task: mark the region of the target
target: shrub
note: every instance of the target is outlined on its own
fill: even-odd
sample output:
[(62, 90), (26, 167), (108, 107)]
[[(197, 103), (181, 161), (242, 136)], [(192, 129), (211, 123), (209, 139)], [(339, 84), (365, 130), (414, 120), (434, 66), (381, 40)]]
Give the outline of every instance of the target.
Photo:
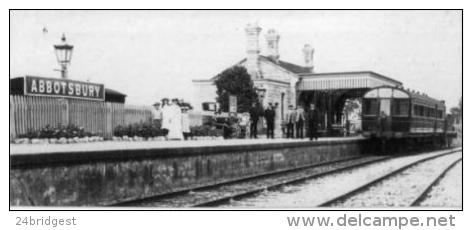
[(37, 131), (31, 130), (24, 134), (17, 136), (20, 138), (31, 138), (29, 139), (38, 138), (70, 138), (79, 137), (81, 138), (86, 136), (90, 137), (95, 135), (89, 132), (85, 132), (83, 127), (71, 124), (67, 126), (58, 123), (57, 127), (53, 127), (49, 125), (47, 125), (39, 130)]
[(200, 126), (194, 126), (190, 128), (191, 134), (193, 136), (222, 136), (222, 130), (220, 129), (215, 128), (214, 126), (206, 125), (202, 125)]
[(151, 137), (164, 136), (164, 131), (160, 128), (158, 123), (154, 122), (139, 122), (141, 123), (128, 124), (130, 125), (122, 126), (117, 126), (114, 130), (113, 135), (116, 136), (122, 137), (123, 136), (127, 136), (131, 137), (136, 136), (147, 138)]

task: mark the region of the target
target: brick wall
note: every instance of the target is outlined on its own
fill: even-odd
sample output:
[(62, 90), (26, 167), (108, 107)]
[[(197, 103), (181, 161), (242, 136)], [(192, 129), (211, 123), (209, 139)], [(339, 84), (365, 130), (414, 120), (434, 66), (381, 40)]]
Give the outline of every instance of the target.
[(213, 183), (233, 180), (244, 177), (280, 170), (291, 169), (302, 166), (330, 161), (355, 156), (361, 154), (361, 140), (345, 140), (336, 142), (323, 141), (319, 142), (312, 142), (221, 147), (203, 147), (187, 149), (127, 151), (74, 153), (69, 157), (65, 158), (60, 154), (53, 155), (41, 154), (26, 156), (16, 159), (14, 155), (11, 156), (12, 168), (10, 172), (10, 206), (97, 206), (115, 203), (137, 198), (147, 197), (172, 191), (200, 186)]

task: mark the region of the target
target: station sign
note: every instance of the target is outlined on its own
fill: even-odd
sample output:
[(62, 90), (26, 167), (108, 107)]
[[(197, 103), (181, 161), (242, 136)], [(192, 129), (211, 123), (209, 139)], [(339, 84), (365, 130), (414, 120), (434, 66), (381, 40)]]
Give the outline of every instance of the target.
[(24, 94), (31, 96), (39, 96), (60, 97), (77, 98), (81, 99), (105, 101), (105, 89), (103, 84), (99, 84), (65, 79), (47, 78), (31, 76), (26, 76), (24, 80)]

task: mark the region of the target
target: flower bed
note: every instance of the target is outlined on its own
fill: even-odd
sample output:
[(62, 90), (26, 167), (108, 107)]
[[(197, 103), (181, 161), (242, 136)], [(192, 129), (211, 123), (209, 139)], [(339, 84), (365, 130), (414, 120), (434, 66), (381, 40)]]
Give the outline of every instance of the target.
[(223, 139), (222, 132), (222, 130), (210, 125), (203, 125), (199, 126), (194, 126), (190, 128), (191, 133), (190, 134), (190, 139), (195, 140), (218, 140)]
[(113, 133), (114, 135), (112, 138), (113, 141), (159, 141), (165, 140), (165, 131), (160, 128), (160, 124), (157, 122), (139, 122), (141, 123), (136, 123), (125, 126), (120, 126), (116, 127)]
[(206, 125), (203, 125), (199, 126), (194, 126), (190, 128), (191, 134), (191, 136), (196, 137), (209, 137), (207, 136), (213, 137), (217, 137), (222, 136), (222, 130), (220, 129), (215, 128), (214, 126)]
[(39, 130), (37, 131), (29, 131), (25, 134), (19, 135), (18, 138), (14, 139), (12, 143), (19, 144), (56, 144), (77, 143), (81, 143), (103, 141), (104, 138), (96, 134), (84, 131), (84, 128), (79, 126), (74, 125), (70, 125), (66, 126), (58, 123), (58, 127), (54, 127), (47, 125)]
[[(31, 131), (26, 134), (20, 136), (11, 142), (15, 144), (60, 144), (81, 143), (98, 142), (105, 141), (104, 137), (84, 131), (83, 127), (72, 125), (66, 126), (60, 125), (54, 128), (48, 125), (38, 131)], [(166, 141), (164, 130), (160, 129), (159, 124), (152, 122), (142, 122), (123, 126), (115, 127), (114, 134), (110, 141)], [(189, 136), (189, 140), (218, 140), (223, 139), (221, 130), (209, 125), (191, 127), (191, 132)]]

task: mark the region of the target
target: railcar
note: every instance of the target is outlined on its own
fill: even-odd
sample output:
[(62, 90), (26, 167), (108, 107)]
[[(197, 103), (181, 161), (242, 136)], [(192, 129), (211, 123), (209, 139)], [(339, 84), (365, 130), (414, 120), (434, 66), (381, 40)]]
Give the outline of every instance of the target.
[[(445, 114), (446, 108), (444, 100), (439, 100), (432, 98), (427, 95), (397, 87), (387, 86), (381, 86), (372, 89), (365, 93), (362, 100), (362, 131), (364, 136), (371, 138), (378, 138), (384, 140), (388, 140), (393, 139), (430, 144), (435, 146), (447, 143), (448, 126)], [(408, 143), (408, 145), (413, 145), (416, 143)], [(398, 141), (397, 144), (403, 144)]]

